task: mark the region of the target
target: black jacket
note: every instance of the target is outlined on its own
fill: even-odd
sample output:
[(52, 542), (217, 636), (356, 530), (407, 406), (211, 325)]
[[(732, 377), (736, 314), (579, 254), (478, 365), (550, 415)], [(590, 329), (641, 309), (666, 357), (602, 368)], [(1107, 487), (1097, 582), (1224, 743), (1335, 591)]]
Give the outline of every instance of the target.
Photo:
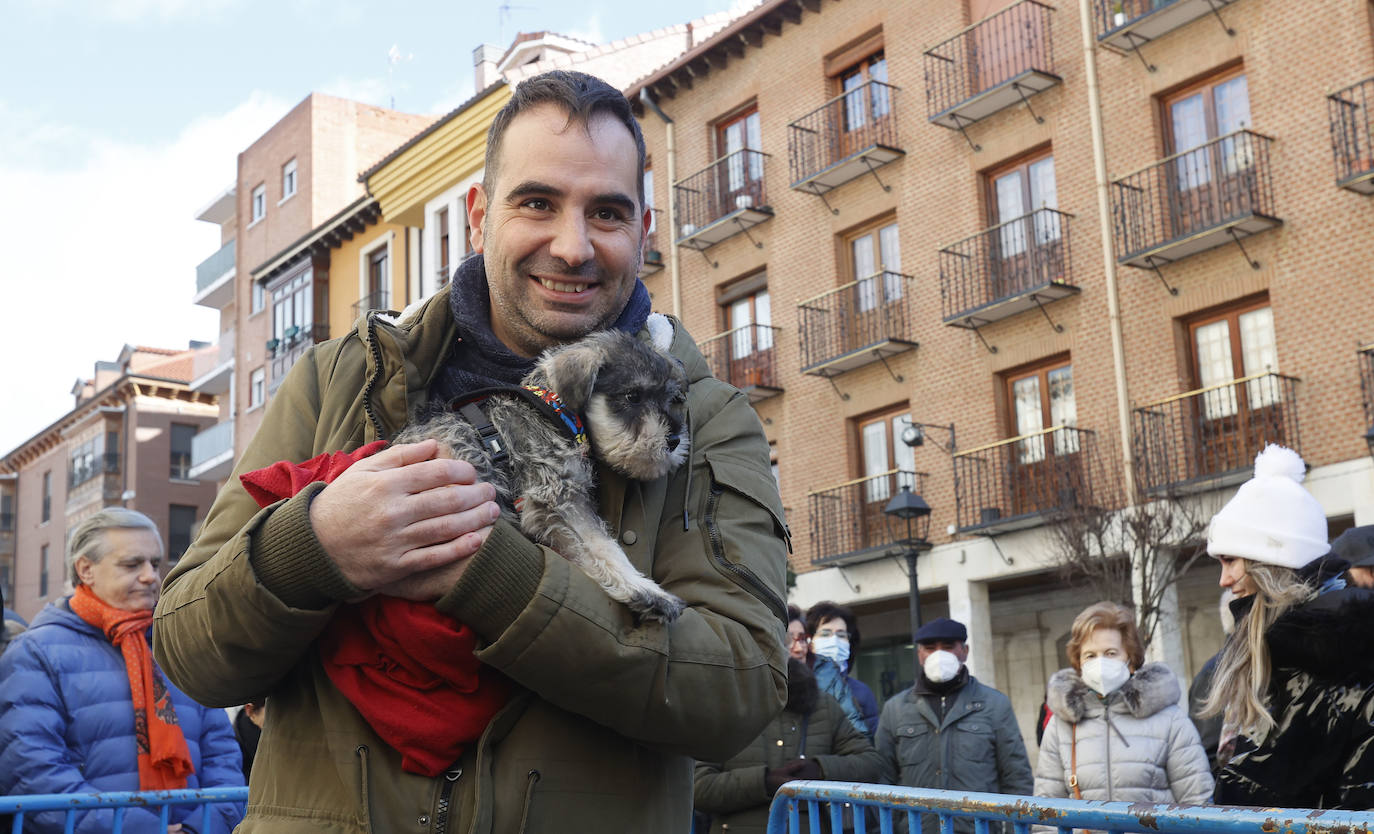
[[(1268, 705), (1276, 723), (1260, 745), (1242, 735), (1237, 741), (1235, 754), (1220, 770), (1215, 796), (1217, 804), (1303, 808), (1339, 808), (1360, 810), (1374, 808), (1374, 591), (1350, 587), (1327, 592), (1281, 616), (1265, 635), (1272, 663)], [(1340, 560), (1328, 559), (1320, 571), (1304, 571), (1315, 585), (1327, 578)]]

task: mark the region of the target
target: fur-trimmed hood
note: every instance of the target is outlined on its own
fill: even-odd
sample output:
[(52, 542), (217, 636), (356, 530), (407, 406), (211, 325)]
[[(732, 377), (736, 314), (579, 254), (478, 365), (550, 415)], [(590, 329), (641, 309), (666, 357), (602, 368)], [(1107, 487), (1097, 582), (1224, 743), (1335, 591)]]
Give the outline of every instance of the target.
[(1047, 699), (1050, 710), (1057, 716), (1071, 723), (1077, 723), (1083, 719), (1101, 716), (1108, 707), (1115, 713), (1124, 713), (1143, 720), (1180, 701), (1181, 690), (1177, 678), (1167, 666), (1161, 663), (1147, 663), (1134, 673), (1123, 686), (1104, 699), (1083, 682), (1078, 672), (1070, 668), (1060, 670), (1051, 677), (1047, 687)]

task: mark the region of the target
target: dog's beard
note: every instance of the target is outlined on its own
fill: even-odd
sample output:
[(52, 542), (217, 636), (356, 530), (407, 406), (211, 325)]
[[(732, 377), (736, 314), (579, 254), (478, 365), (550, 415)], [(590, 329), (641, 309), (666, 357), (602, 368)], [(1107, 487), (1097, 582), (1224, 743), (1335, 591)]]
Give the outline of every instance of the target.
[(650, 481), (662, 477), (675, 469), (686, 460), (689, 442), (686, 436), (682, 436), (676, 448), (669, 451), (667, 440), (670, 433), (667, 420), (660, 414), (650, 415), (637, 424), (625, 424), (603, 395), (593, 395), (586, 410), (588, 429), (596, 455), (614, 469), (635, 480)]

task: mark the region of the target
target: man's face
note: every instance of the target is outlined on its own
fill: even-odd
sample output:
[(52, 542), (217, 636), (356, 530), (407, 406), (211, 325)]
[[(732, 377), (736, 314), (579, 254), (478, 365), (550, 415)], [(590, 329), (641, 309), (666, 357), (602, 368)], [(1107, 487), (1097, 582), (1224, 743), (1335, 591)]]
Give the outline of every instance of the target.
[(1368, 567), (1352, 567), (1348, 569), (1348, 576), (1352, 584), (1358, 587), (1365, 588), (1374, 588), (1374, 568)]
[(968, 654), (967, 644), (963, 641), (947, 640), (938, 640), (936, 641), (926, 641), (917, 644), (918, 659), (922, 665), (930, 655), (939, 650), (943, 650), (955, 655), (961, 663), (966, 663)]
[(629, 130), (609, 114), (594, 115), (587, 126), (569, 122), (563, 109), (552, 102), (534, 106), (513, 119), (504, 134), (491, 194), (479, 183), (468, 192), (468, 210), (474, 249), (484, 257), (489, 289), (493, 333), (512, 351), (528, 357), (612, 324), (623, 310), (636, 283), (647, 224), (646, 211), (638, 201), (638, 152)]
[(150, 610), (155, 606), (160, 588), (161, 577), (159, 571), (162, 559), (162, 545), (157, 534), (143, 528), (111, 528), (101, 533), (103, 540), (103, 557), (96, 563), (82, 556), (75, 561), (76, 576), (99, 598), (107, 604), (120, 610), (133, 611)]

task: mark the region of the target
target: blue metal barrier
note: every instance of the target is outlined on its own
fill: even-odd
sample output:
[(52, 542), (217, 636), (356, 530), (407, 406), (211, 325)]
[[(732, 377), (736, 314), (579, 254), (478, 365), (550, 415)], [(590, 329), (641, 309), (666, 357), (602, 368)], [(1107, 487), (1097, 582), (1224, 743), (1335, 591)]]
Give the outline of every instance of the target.
[(955, 819), (971, 819), (975, 834), (989, 834), (989, 823), (1010, 822), (1016, 834), (1030, 834), (1032, 825), (1056, 827), (1060, 834), (1073, 834), (1074, 828), (1117, 834), (1128, 832), (1151, 834), (1369, 834), (1374, 828), (1374, 812), (1290, 809), (1269, 809), (1071, 800), (819, 781), (797, 781), (784, 784), (771, 803), (767, 834), (803, 834), (800, 809), (805, 806), (811, 834), (821, 834), (822, 819), (829, 820), (828, 831), (841, 832), (846, 803), (854, 807), (852, 822), (854, 834), (867, 834), (872, 828), (868, 814), (858, 812), (859, 808), (874, 809), (878, 834), (893, 834), (896, 818), (905, 818), (908, 832), (920, 832), (921, 814), (934, 814), (939, 818), (941, 834), (953, 834)]
[(51, 811), (65, 811), (64, 831), (70, 834), (73, 830), (78, 812), (100, 809), (114, 809), (112, 834), (121, 834), (126, 810), (130, 808), (158, 809), (160, 824), (164, 830), (169, 823), (170, 805), (201, 805), (198, 832), (211, 831), (211, 806), (216, 804), (247, 801), (248, 791), (246, 787), (213, 788), (159, 791), (0, 796), (0, 815), (14, 815), (11, 834), (20, 834), (26, 814)]

